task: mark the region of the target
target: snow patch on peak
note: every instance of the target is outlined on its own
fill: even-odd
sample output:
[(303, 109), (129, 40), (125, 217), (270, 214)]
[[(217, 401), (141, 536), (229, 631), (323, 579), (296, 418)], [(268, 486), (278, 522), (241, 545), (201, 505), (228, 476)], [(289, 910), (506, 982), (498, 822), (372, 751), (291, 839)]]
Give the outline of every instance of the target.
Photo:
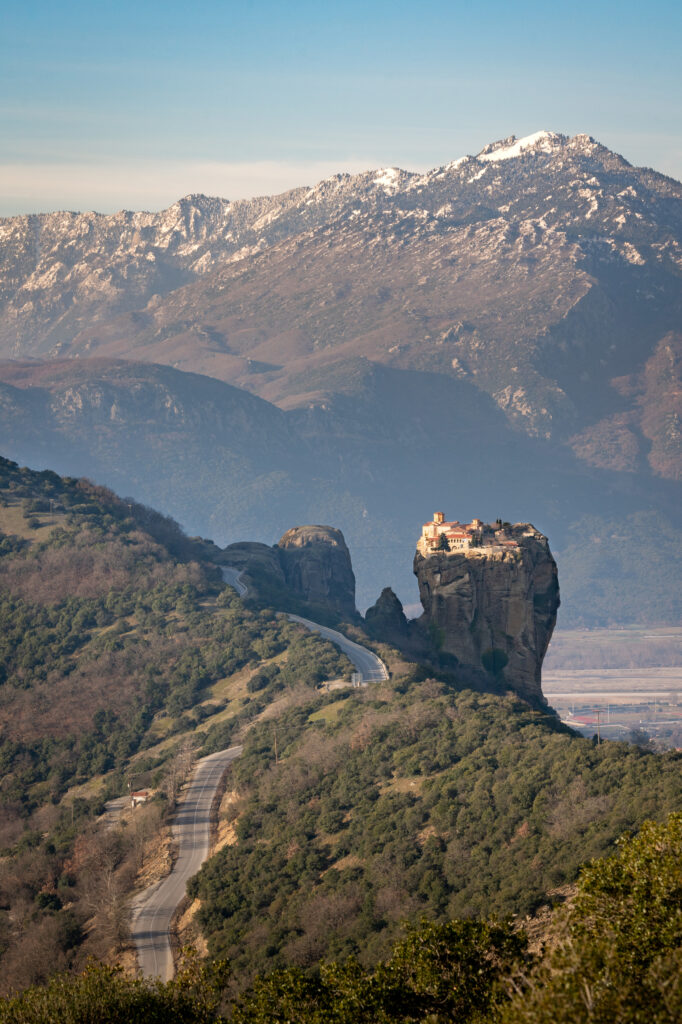
[(568, 145), (572, 148), (591, 152), (599, 146), (599, 145), (593, 137), (585, 133), (578, 133), (569, 140)]
[(554, 150), (565, 141), (564, 136), (557, 133), (545, 130), (541, 130), (520, 139), (513, 135), (505, 139), (487, 146), (476, 156), (479, 161), (494, 162), (516, 158), (526, 151), (531, 150), (548, 153)]
[(473, 158), (469, 156), (463, 156), (446, 164), (429, 170), (423, 174), (414, 174), (406, 186), (407, 191), (414, 190), (420, 188), (427, 187), (436, 181), (444, 179), (447, 174), (457, 170)]
[(478, 180), (486, 173), (487, 167), (483, 167), (483, 168), (467, 180), (467, 184), (470, 184)]
[(394, 190), (398, 187), (400, 175), (400, 168), (393, 167), (380, 169), (373, 180), (373, 184), (388, 189)]

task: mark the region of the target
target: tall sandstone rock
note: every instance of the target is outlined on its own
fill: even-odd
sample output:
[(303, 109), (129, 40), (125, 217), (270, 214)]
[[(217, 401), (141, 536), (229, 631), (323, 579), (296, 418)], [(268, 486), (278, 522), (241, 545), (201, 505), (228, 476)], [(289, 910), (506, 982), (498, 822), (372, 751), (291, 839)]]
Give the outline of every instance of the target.
[(355, 580), (349, 551), (341, 531), (333, 527), (316, 525), (293, 527), (283, 535), (276, 546), (279, 552), (279, 559), (287, 585), (310, 603), (320, 605), (354, 618), (357, 614), (355, 603)]
[(528, 524), (517, 524), (507, 530), (507, 538), (515, 544), (474, 547), (464, 551), (416, 553), (413, 568), (418, 580), (421, 602), (424, 609), (420, 622), (440, 651), (455, 657), (462, 679), (476, 684), (494, 681), (533, 701), (542, 700), (541, 667), (555, 624), (560, 601), (557, 568), (545, 537)]

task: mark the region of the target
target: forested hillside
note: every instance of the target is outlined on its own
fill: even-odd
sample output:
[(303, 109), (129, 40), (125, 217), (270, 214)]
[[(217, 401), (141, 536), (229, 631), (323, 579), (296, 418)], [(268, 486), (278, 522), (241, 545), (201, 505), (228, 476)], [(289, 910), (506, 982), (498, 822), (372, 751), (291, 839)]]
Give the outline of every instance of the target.
[(156, 1020), (171, 1024), (226, 1024), (228, 1017), (235, 1024), (407, 1024), (521, 1024), (613, 1024), (678, 1024), (682, 1008), (679, 968), (682, 947), (682, 816), (674, 813), (664, 825), (647, 821), (638, 837), (621, 836), (617, 855), (585, 865), (568, 907), (554, 912), (543, 933), (548, 942), (532, 950), (525, 930), (510, 923), (455, 920), (438, 925), (425, 921), (405, 929), (388, 956), (374, 967), (363, 967), (355, 957), (320, 964), (307, 971), (293, 967), (258, 977), (248, 991), (234, 999), (229, 964), (222, 960), (201, 964), (191, 953), (183, 962), (176, 978), (165, 984), (145, 979), (131, 980), (119, 970), (93, 964), (79, 976), (55, 975), (46, 987), (34, 986), (16, 998), (0, 999), (1, 1024), (44, 1024), (47, 1020), (80, 1024), (148, 1024)]
[(279, 719), (279, 762), (275, 761), (272, 730), (262, 725), (253, 729), (233, 773), (239, 800), (231, 805), (237, 839), (207, 863), (190, 887), (201, 900), (200, 920), (212, 955), (228, 957), (241, 984), (259, 971), (291, 964), (306, 969), (320, 960), (357, 955), (367, 965), (387, 954), (403, 920), (466, 918), (528, 913), (574, 878), (582, 861), (609, 852), (618, 834), (681, 807), (680, 754), (652, 755), (626, 743), (595, 743), (575, 736), (550, 715), (531, 710), (518, 699), (456, 690), (416, 672), (411, 679), (332, 699), (319, 698)]
[[(95, 869), (77, 839), (102, 810), (104, 798), (125, 791), (125, 778), (153, 781), (184, 742), (199, 749), (214, 722), (222, 732), (256, 717), (271, 697), (293, 686), (310, 686), (348, 671), (349, 665), (337, 649), (268, 610), (248, 609), (222, 581), (218, 568), (202, 560), (202, 546), (187, 539), (173, 521), (84, 480), (64, 479), (51, 472), (35, 473), (2, 459), (0, 467), (0, 845), (7, 855), (0, 864), (0, 978), (31, 981), (38, 961), (42, 972), (75, 958), (93, 909), (84, 876)], [(258, 679), (258, 668), (272, 676), (267, 685)]]
[[(349, 665), (335, 648), (290, 623), (274, 610), (239, 600), (207, 556), (218, 553), (207, 543), (186, 538), (173, 521), (88, 482), (28, 471), (2, 459), (0, 466), (0, 717), (2, 737), (0, 904), (0, 989), (46, 981), (56, 969), (78, 969), (90, 953), (109, 960), (125, 948), (128, 900), (149, 844), (192, 756), (244, 741), (244, 753), (233, 767), (225, 844), (191, 885), (210, 952), (232, 960), (233, 991), (243, 990), (257, 973), (291, 965), (309, 978), (320, 960), (356, 956), (368, 971), (389, 954), (404, 921), (465, 919), (531, 912), (575, 878), (581, 862), (612, 850), (617, 834), (681, 808), (680, 754), (651, 754), (629, 744), (596, 744), (573, 735), (552, 716), (511, 697), (465, 691), (452, 674), (442, 679), (386, 651), (393, 678), (363, 690), (320, 691), (319, 682), (349, 674)], [(130, 826), (107, 829), (98, 820), (105, 798), (123, 793), (130, 782), (155, 787), (159, 795)]]

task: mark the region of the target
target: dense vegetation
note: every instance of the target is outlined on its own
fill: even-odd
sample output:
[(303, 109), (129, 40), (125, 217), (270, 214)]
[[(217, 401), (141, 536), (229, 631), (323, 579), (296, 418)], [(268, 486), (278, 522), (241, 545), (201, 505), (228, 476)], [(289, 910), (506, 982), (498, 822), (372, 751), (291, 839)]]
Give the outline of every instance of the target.
[(0, 1023), (5, 1024), (119, 1024), (208, 1024), (220, 1020), (218, 1009), (226, 978), (224, 966), (220, 964), (199, 965), (195, 958), (190, 958), (173, 981), (167, 984), (130, 979), (120, 968), (91, 963), (80, 976), (56, 974), (45, 987), (33, 987), (21, 996), (0, 1001)]
[[(609, 852), (618, 833), (680, 807), (679, 754), (658, 756), (624, 744), (596, 744), (575, 737), (550, 715), (532, 710), (518, 699), (461, 691), (413, 666), (390, 682), (359, 691), (318, 692), (319, 681), (346, 673), (350, 666), (334, 647), (294, 626), (271, 609), (242, 603), (205, 558), (207, 546), (187, 539), (172, 521), (89, 483), (26, 470), (0, 459), (0, 849), (0, 990), (47, 982), (52, 971), (82, 968), (88, 952), (108, 957), (125, 942), (126, 899), (164, 805), (156, 802), (136, 817), (134, 829), (106, 831), (95, 822), (106, 797), (123, 791), (130, 776), (157, 785), (186, 748), (208, 753), (243, 737), (246, 749), (233, 768), (235, 843), (219, 851), (192, 884), (212, 954), (231, 960), (231, 991), (243, 992), (258, 974), (276, 969), (285, 973), (259, 982), (233, 1013), (245, 1021), (278, 1019), (282, 985), (313, 1020), (360, 1020), (358, 1006), (374, 1007), (372, 1020), (417, 1020), (434, 1011), (433, 998), (452, 1000), (452, 993), (418, 995), (435, 962), (449, 980), (468, 963), (464, 999), (473, 973), (485, 981), (473, 1004), (456, 1003), (458, 1020), (492, 1012), (504, 995), (501, 979), (525, 956), (512, 931), (486, 922), (491, 915), (530, 913), (552, 891), (574, 879), (583, 860)], [(213, 982), (190, 972), (183, 984), (197, 987), (198, 1017), (176, 988), (130, 984), (117, 973), (95, 968), (73, 983), (57, 978), (49, 991), (64, 1020), (80, 1020), (78, 1006), (114, 999), (120, 1019), (136, 1020), (141, 1007), (172, 1020), (178, 998), (189, 1020), (213, 1020), (218, 1012)], [(37, 989), (12, 1006), (29, 1022), (44, 996)], [(422, 982), (405, 971), (425, 948)], [(402, 921), (415, 925), (424, 916), (429, 921), (400, 938)], [(338, 966), (316, 970), (319, 962), (333, 959)], [(532, 985), (549, 987), (540, 974)]]
[(620, 839), (617, 856), (591, 863), (582, 871), (575, 898), (555, 926), (555, 944), (546, 960), (538, 962), (525, 980), (525, 985), (503, 1016), (505, 1024), (580, 1024), (583, 1020), (600, 1024), (673, 1024), (682, 1018), (682, 814), (674, 814), (667, 823), (646, 822), (639, 835)]
[[(173, 718), (199, 704), (208, 687), (245, 666), (281, 654), (299, 633), (271, 611), (248, 610), (222, 583), (217, 569), (191, 560), (192, 546), (173, 523), (83, 481), (63, 481), (53, 473), (35, 473), (1, 462), (0, 491), (9, 512), (28, 512), (27, 524), (41, 512), (52, 530), (35, 519), (40, 538), (33, 543), (14, 536), (5, 537), (0, 594), (0, 720), (5, 736), (0, 752), (5, 777), (1, 799), (7, 814), (23, 816), (46, 797), (57, 801), (69, 785), (121, 766), (143, 744), (154, 714), (163, 709)], [(310, 683), (320, 680), (320, 665), (306, 667), (305, 646), (326, 647), (327, 660), (336, 658), (335, 649), (301, 637), (288, 672)], [(165, 544), (159, 543), (145, 529), (155, 517)], [(170, 551), (174, 545), (186, 556), (179, 562)]]
[[(43, 970), (77, 961), (85, 922), (102, 900), (84, 879), (99, 856), (130, 882), (139, 863), (139, 843), (133, 836), (103, 852), (89, 831), (107, 796), (123, 793), (132, 758), (137, 779), (153, 780), (187, 735), (199, 747), (212, 718), (221, 723), (208, 732), (214, 742), (257, 716), (269, 700), (287, 688), (314, 686), (324, 678), (343, 675), (351, 666), (335, 647), (295, 626), (270, 609), (247, 608), (223, 582), (218, 568), (200, 560), (204, 546), (187, 539), (173, 521), (82, 480), (63, 479), (51, 472), (36, 473), (0, 459), (0, 848), (8, 855), (0, 864), (0, 987), (7, 984), (9, 971), (15, 985), (43, 977)], [(108, 933), (118, 933), (120, 909), (113, 907)], [(230, 686), (241, 671), (250, 676), (246, 688)], [(87, 834), (87, 851), (79, 850), (79, 838)]]
[[(617, 856), (595, 861), (582, 870), (573, 899), (555, 915), (546, 933), (548, 952), (530, 953), (523, 930), (502, 923), (455, 920), (439, 924), (424, 922), (407, 928), (386, 959), (368, 970), (354, 958), (316, 965), (308, 972), (294, 966), (259, 978), (227, 1008), (234, 1024), (500, 1024), (677, 1024), (682, 1016), (682, 815), (676, 814), (665, 824), (647, 822), (639, 835), (620, 840)], [(227, 1019), (220, 1013), (221, 995), (227, 992), (227, 965), (219, 961), (203, 967), (191, 960), (168, 985), (128, 980), (113, 969), (92, 966), (81, 977), (57, 976), (44, 988), (33, 988), (17, 998), (0, 1001), (0, 1024), (88, 1024), (95, 1019), (102, 1024), (138, 1024), (160, 1021), (207, 1024)]]
[(306, 968), (321, 959), (357, 955), (367, 965), (386, 955), (402, 919), (418, 920), (423, 914), (435, 921), (532, 911), (548, 892), (572, 881), (585, 858), (605, 854), (621, 831), (680, 807), (680, 755), (656, 756), (624, 743), (597, 744), (574, 736), (551, 716), (535, 712), (516, 698), (452, 691), (434, 680), (413, 681), (327, 698), (293, 709), (278, 720), (280, 763), (275, 763), (272, 728), (264, 724), (252, 730), (234, 770), (234, 784), (242, 798), (234, 807), (237, 840), (206, 863), (189, 888), (202, 899), (200, 918), (212, 954), (229, 958), (240, 981), (259, 971), (290, 965)]

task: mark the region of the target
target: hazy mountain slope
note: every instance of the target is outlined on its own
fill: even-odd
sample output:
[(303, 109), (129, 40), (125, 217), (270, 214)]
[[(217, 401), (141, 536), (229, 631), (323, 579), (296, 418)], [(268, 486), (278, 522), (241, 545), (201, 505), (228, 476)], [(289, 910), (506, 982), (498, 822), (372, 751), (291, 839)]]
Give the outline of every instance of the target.
[[(176, 371), (168, 367), (100, 360), (75, 360), (44, 363), (7, 363), (1, 367), (0, 413), (4, 453), (33, 465), (48, 465), (73, 475), (88, 475), (120, 490), (182, 513), (183, 522), (199, 527), (242, 537), (259, 504), (274, 500), (288, 480), (294, 493), (303, 480), (295, 476), (305, 465), (305, 458), (298, 457), (285, 413), (249, 393), (209, 378)], [(287, 517), (287, 501), (281, 509), (287, 526), (299, 520)]]
[(647, 609), (675, 608), (676, 583), (655, 569), (647, 576), (646, 559), (639, 558), (635, 593), (619, 603), (612, 591), (599, 601), (579, 546), (583, 533), (570, 527), (590, 512), (589, 537), (601, 537), (596, 517), (603, 517), (604, 540), (614, 532), (627, 538), (626, 517), (647, 511), (658, 525), (667, 564), (677, 565), (677, 531), (665, 522), (677, 509), (667, 484), (588, 467), (565, 448), (515, 432), (492, 400), (469, 382), (436, 374), (383, 367), (364, 359), (351, 359), (308, 375), (307, 383), (319, 397), (314, 405), (285, 412), (252, 395), (215, 380), (159, 366), (92, 359), (0, 364), (0, 431), (5, 454), (36, 467), (52, 466), (68, 474), (83, 474), (174, 515), (189, 530), (224, 544), (247, 539), (274, 543), (292, 523), (330, 523), (342, 528), (352, 552), (361, 608), (372, 602), (384, 585), (391, 585), (407, 603), (417, 599), (410, 563), (423, 518), (439, 507), (463, 520), (474, 515), (532, 522), (549, 535), (564, 578), (560, 551), (570, 537), (576, 571), (568, 571), (561, 618), (605, 621), (646, 617)]
[[(613, 438), (599, 458), (615, 468), (636, 469), (654, 447), (669, 446), (670, 424), (662, 421), (643, 432), (633, 396), (611, 386), (612, 378), (643, 372), (659, 341), (682, 320), (682, 185), (652, 171), (637, 168), (588, 137), (541, 133), (522, 144), (507, 140), (423, 176), (394, 170), (339, 177), (271, 199), (240, 203), (190, 198), (159, 215), (64, 215), (4, 222), (7, 296), (0, 331), (4, 352), (14, 355), (54, 351), (140, 358), (203, 372), (241, 384), (288, 407), (315, 399), (304, 377), (312, 367), (353, 353), (401, 367), (466, 376), (489, 393), (517, 426), (532, 434), (569, 439), (586, 431)], [(652, 457), (656, 472), (676, 475), (669, 461)], [(576, 451), (589, 456), (589, 443), (577, 439)], [(120, 309), (140, 311), (110, 320)]]
[[(680, 326), (682, 322), (682, 185), (649, 169), (636, 168), (590, 138), (542, 132), (523, 140), (508, 139), (423, 175), (392, 169), (340, 176), (275, 197), (236, 202), (190, 196), (160, 214), (56, 214), (0, 221), (0, 351), (25, 361), (0, 373), (0, 416), (4, 451), (18, 460), (90, 475), (172, 513), (191, 529), (225, 542), (251, 537), (273, 543), (292, 522), (330, 522), (342, 527), (354, 554), (362, 605), (389, 583), (409, 602), (415, 593), (408, 566), (419, 523), (438, 506), (454, 515), (529, 519), (549, 535), (561, 565), (563, 548), (568, 563), (561, 621), (608, 622), (677, 614), (669, 579), (641, 550), (635, 559), (598, 559), (607, 585), (598, 589), (584, 553), (593, 542), (595, 555), (636, 536), (644, 514), (665, 565), (677, 567), (682, 439), (680, 396)], [(81, 365), (53, 363), (41, 369), (25, 360), (41, 354), (78, 356)], [(178, 370), (195, 371), (241, 386), (235, 389)], [(110, 356), (136, 360), (135, 369), (111, 362)]]

